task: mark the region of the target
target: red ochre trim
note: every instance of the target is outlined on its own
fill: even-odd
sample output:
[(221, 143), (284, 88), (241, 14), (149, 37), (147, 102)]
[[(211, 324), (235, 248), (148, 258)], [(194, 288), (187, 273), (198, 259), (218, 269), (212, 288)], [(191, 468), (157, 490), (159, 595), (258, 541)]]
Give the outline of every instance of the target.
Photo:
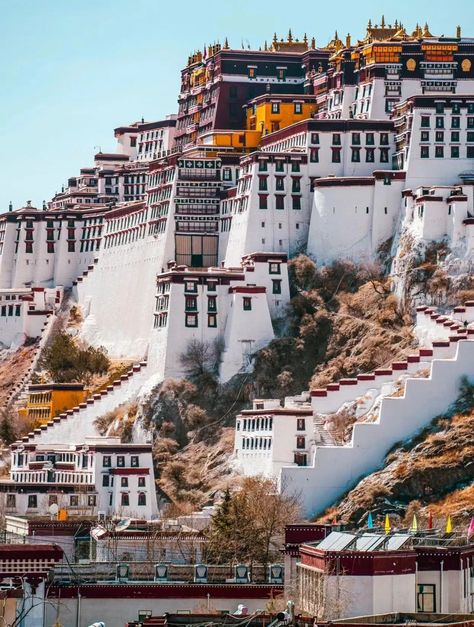
[(234, 286), (229, 288), (229, 293), (255, 294), (260, 293), (266, 293), (266, 288), (264, 287), (252, 286)]
[(449, 197), (445, 200), (449, 203), (457, 201), (467, 201), (467, 196), (463, 195), (454, 195)]
[(357, 379), (347, 378), (345, 379), (340, 379), (339, 381), (339, 385), (342, 386), (348, 386), (357, 385), (358, 381)]
[(438, 348), (448, 347), (450, 346), (450, 342), (448, 341), (433, 341), (432, 344), (433, 347)]
[(82, 598), (108, 599), (129, 598), (169, 599), (176, 598), (208, 598), (208, 593), (213, 600), (217, 598), (226, 599), (266, 599), (281, 595), (283, 591), (283, 586), (273, 585), (261, 585), (191, 584), (162, 584), (158, 583), (122, 584), (110, 585), (98, 583), (80, 586), (49, 587), (48, 598), (76, 598), (79, 591)]
[(377, 376), (386, 376), (391, 375), (393, 374), (392, 369), (378, 369), (374, 371), (374, 374)]
[(111, 474), (118, 475), (149, 475), (149, 468), (134, 467), (132, 468), (115, 468), (111, 469)]
[(423, 348), (419, 350), (420, 357), (426, 357), (433, 356), (433, 350), (431, 349)]
[(392, 365), (392, 369), (395, 370), (406, 370), (408, 366), (408, 362), (393, 362)]
[(327, 390), (323, 389), (313, 389), (315, 390), (311, 390), (310, 395), (313, 397), (326, 397), (327, 395)]
[(372, 177), (328, 177), (324, 178), (321, 178), (314, 181), (314, 187), (333, 187), (340, 186), (344, 187), (349, 186), (371, 186), (375, 184), (375, 179)]
[(375, 380), (375, 374), (373, 373), (367, 373), (365, 374), (361, 374), (357, 375), (357, 379), (360, 381), (370, 381)]

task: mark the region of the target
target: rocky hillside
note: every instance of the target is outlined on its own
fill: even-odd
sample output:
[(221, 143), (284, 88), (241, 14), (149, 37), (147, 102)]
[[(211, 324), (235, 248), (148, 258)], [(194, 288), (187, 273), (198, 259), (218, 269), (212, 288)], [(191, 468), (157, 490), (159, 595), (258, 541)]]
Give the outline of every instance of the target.
[(441, 524), (448, 514), (459, 524), (466, 524), (472, 515), (474, 502), (474, 387), (464, 382), (458, 402), (446, 415), (434, 419), (430, 427), (413, 439), (396, 446), (386, 457), (384, 468), (362, 479), (355, 488), (343, 497), (337, 506), (326, 512), (320, 520), (328, 521), (335, 517), (343, 521), (363, 524), (369, 510), (381, 524), (385, 513), (392, 513), (400, 523), (410, 524), (414, 512), (422, 523), (430, 514)]

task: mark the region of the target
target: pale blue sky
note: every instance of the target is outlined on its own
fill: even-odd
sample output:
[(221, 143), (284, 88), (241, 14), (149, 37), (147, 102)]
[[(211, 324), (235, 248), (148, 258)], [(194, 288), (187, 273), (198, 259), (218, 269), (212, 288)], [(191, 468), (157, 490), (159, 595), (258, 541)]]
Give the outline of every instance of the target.
[(461, 23), (464, 35), (473, 37), (474, 3), (470, 0), (418, 2), (411, 0), (384, 1), (344, 0), (323, 3), (311, 0), (0, 0), (0, 212), (6, 211), (11, 199), (17, 208), (30, 198), (37, 207), (82, 167), (91, 165), (95, 145), (107, 151), (114, 148), (113, 128), (142, 118), (154, 120), (176, 110), (180, 71), (192, 50), (227, 36), (232, 47), (250, 44), (253, 49), (271, 39), (274, 31), (283, 36), (291, 26), (294, 36), (315, 35), (317, 44), (326, 44), (336, 28), (342, 38), (348, 31), (355, 37), (363, 36), (368, 18), (378, 22), (383, 12), (388, 23), (398, 19), (411, 29), (417, 21), (428, 20), (432, 33), (454, 35), (456, 24)]

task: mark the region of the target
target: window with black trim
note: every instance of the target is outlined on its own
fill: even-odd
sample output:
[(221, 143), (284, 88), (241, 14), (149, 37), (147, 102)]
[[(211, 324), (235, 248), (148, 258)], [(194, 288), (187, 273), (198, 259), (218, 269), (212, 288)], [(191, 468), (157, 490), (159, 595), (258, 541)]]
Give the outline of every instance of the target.
[(444, 117), (439, 117), (438, 115), (435, 120), (435, 124), (436, 128), (440, 128), (438, 129), (444, 128)]
[(146, 485), (146, 478), (143, 476), (139, 476), (138, 479), (138, 487), (145, 487)]
[(37, 495), (29, 495), (28, 498), (28, 508), (31, 509), (36, 509), (37, 507)]
[(375, 149), (373, 148), (367, 148), (366, 151), (366, 162), (367, 162), (371, 163), (375, 161)]
[(301, 191), (300, 178), (293, 178), (292, 181), (292, 192), (294, 193), (298, 193)]
[(104, 474), (102, 477), (102, 486), (105, 487), (109, 487), (110, 480), (110, 476), (108, 474)]
[(276, 195), (275, 198), (275, 208), (278, 210), (284, 210), (284, 195)]
[(139, 493), (138, 496), (138, 506), (146, 506), (146, 494), (144, 493)]
[(375, 143), (375, 138), (374, 133), (373, 133), (369, 132), (371, 133), (366, 133), (366, 145), (374, 145)]
[(266, 191), (268, 186), (267, 185), (267, 177), (265, 176), (260, 176), (259, 179), (259, 190), (262, 191)]
[(188, 296), (188, 294), (185, 298), (185, 307), (186, 311), (197, 311), (197, 297), (195, 296)]
[(267, 171), (268, 167), (268, 165), (267, 160), (261, 159), (263, 160), (259, 160), (259, 171)]
[(389, 145), (389, 134), (384, 132), (380, 134), (380, 145), (387, 146), (385, 145)]
[(303, 103), (298, 102), (294, 103), (294, 114), (298, 115), (301, 114), (302, 114), (302, 104)]
[(273, 279), (272, 282), (272, 293), (275, 294), (281, 294), (281, 280), (279, 279)]
[(314, 144), (319, 144), (319, 133), (313, 132), (311, 134), (311, 143)]
[(216, 328), (217, 326), (217, 318), (216, 314), (212, 313), (213, 314), (208, 314), (208, 327), (211, 328)]
[(435, 146), (435, 158), (444, 158), (444, 146)]
[(460, 154), (459, 150), (459, 146), (451, 146), (451, 158), (459, 158)]
[(111, 467), (111, 456), (103, 456), (102, 462), (102, 466), (105, 467)]
[(357, 146), (361, 144), (361, 140), (360, 133), (356, 132), (358, 133), (352, 133), (352, 144)]
[(127, 493), (121, 493), (121, 505), (124, 506), (128, 507), (130, 503), (129, 498), (129, 494)]
[(417, 584), (417, 612), (436, 613), (436, 586), (433, 584)]
[(252, 301), (251, 297), (243, 297), (243, 309), (244, 311), (248, 311), (252, 310)]
[(354, 162), (360, 162), (360, 148), (354, 148), (354, 146), (351, 150), (351, 161)]
[(460, 117), (456, 116), (451, 118), (451, 128), (458, 129), (460, 128)]
[(305, 419), (303, 418), (298, 418), (297, 421), (297, 430), (300, 431), (304, 431), (305, 429)]
[(429, 128), (430, 126), (430, 117), (428, 116), (421, 116), (421, 127), (424, 128)]
[[(301, 196), (292, 196), (292, 209), (295, 210), (301, 210)], [(299, 227), (299, 226), (297, 223), (296, 226), (297, 230)]]
[(444, 140), (444, 131), (436, 131), (435, 136), (435, 141), (438, 142), (443, 142)]
[(268, 208), (267, 195), (259, 195), (259, 209), (266, 209)]
[(292, 161), (291, 166), (291, 171), (294, 172), (300, 172), (300, 162), (296, 161)]
[(193, 328), (198, 326), (198, 314), (196, 313), (186, 313), (185, 316), (185, 326)]
[(131, 467), (139, 467), (139, 456), (135, 455), (132, 455), (131, 458)]
[(128, 477), (121, 477), (121, 487), (128, 487)]
[(425, 158), (429, 158), (429, 146), (421, 146), (420, 149), (420, 157), (424, 159)]
[(340, 163), (341, 161), (341, 149), (339, 148), (332, 148), (332, 162), (335, 163)]
[(381, 148), (380, 151), (380, 162), (383, 163), (388, 163), (389, 161), (389, 149), (387, 148)]
[(318, 163), (319, 161), (319, 148), (311, 148), (310, 151), (310, 162), (313, 163)]
[(269, 274), (281, 274), (281, 264), (277, 262), (269, 262)]
[(279, 114), (280, 112), (280, 103), (278, 102), (272, 102), (271, 105), (271, 110), (272, 114)]
[(217, 310), (217, 297), (215, 296), (208, 296), (208, 312), (216, 312)]
[(125, 467), (125, 457), (123, 456), (117, 456), (117, 467)]
[(467, 128), (471, 129), (474, 128), (474, 117), (468, 117), (467, 120)]
[(304, 436), (297, 436), (296, 441), (296, 448), (299, 449), (305, 449), (306, 445), (306, 441)]
[(284, 191), (284, 177), (280, 176), (276, 176), (275, 179), (275, 189), (278, 191)]
[(430, 135), (429, 131), (421, 131), (420, 140), (421, 142), (425, 142), (429, 141)]
[(460, 140), (460, 135), (459, 131), (452, 131), (451, 134), (451, 142), (459, 142)]
[(79, 505), (79, 495), (70, 495), (69, 504), (72, 507), (78, 507)]
[(340, 146), (341, 144), (341, 137), (340, 133), (333, 133), (332, 138), (332, 144), (336, 146)]
[(195, 281), (185, 281), (185, 291), (188, 292), (193, 293), (197, 293), (198, 289), (197, 282)]
[(467, 152), (466, 154), (467, 158), (474, 158), (474, 146), (467, 146)]

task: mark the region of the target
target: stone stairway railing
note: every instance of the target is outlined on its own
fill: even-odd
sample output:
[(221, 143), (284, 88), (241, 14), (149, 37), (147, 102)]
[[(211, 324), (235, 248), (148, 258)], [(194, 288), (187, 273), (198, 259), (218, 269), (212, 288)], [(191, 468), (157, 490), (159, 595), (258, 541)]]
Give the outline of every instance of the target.
[(27, 388), (31, 381), (31, 378), (36, 368), (41, 355), (41, 353), (48, 340), (56, 319), (57, 318), (54, 312), (46, 313), (46, 321), (44, 322), (39, 341), (34, 349), (31, 362), (27, 370), (21, 378), (17, 382), (15, 386), (11, 391), (7, 399), (6, 404), (8, 406), (13, 406), (17, 407), (26, 396)]
[(132, 400), (137, 394), (150, 375), (148, 369), (146, 360), (134, 366), (126, 373), (98, 393), (94, 394), (79, 405), (60, 414), (47, 423), (31, 432), (14, 444), (19, 445), (23, 443), (79, 443), (84, 442), (86, 437), (100, 436), (95, 422), (98, 418), (111, 411), (115, 410), (121, 405)]
[(77, 279), (73, 281), (73, 288), (77, 286), (80, 282), (81, 284), (85, 278), (93, 271), (99, 260), (100, 259), (96, 258), (92, 261), (94, 262), (88, 266), (87, 270), (84, 271)]
[(436, 308), (425, 306), (421, 306), (417, 308), (417, 315), (416, 334), (420, 341), (424, 343), (434, 343), (438, 341), (448, 340), (454, 336), (465, 334), (470, 335), (474, 335), (474, 301), (468, 301), (462, 306), (458, 306), (454, 308), (451, 315), (439, 313)]
[[(362, 477), (380, 467), (388, 450), (396, 444), (411, 437), (430, 423), (433, 418), (445, 412), (458, 396), (460, 382), (463, 376), (474, 379), (474, 334), (463, 328), (452, 333), (447, 340), (433, 342), (433, 347), (420, 349), (417, 355), (409, 356), (405, 362), (397, 362), (396, 372), (409, 372), (409, 364), (420, 364), (422, 359), (431, 358), (429, 377), (408, 377), (404, 382), (404, 392), (399, 396), (384, 396), (381, 400), (377, 420), (369, 422), (358, 422), (354, 424), (350, 443), (344, 446), (316, 445), (312, 465), (307, 467), (286, 467), (281, 470), (280, 480), (282, 485), (301, 494), (306, 515), (313, 515), (320, 512), (333, 503)], [(359, 384), (356, 377), (355, 383), (341, 388), (356, 389)], [(373, 380), (366, 375), (361, 381), (372, 384)], [(392, 363), (392, 369), (387, 369), (387, 374), (380, 373), (380, 377), (389, 376), (388, 371), (394, 372)]]

